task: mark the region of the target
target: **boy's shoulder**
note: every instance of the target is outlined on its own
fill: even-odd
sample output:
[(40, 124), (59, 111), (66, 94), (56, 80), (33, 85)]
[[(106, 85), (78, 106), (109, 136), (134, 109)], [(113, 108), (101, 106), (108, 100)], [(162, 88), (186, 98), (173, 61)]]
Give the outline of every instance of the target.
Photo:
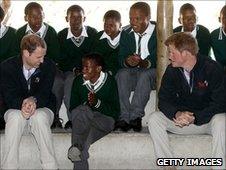
[(216, 28), (218, 29), (214, 29), (210, 34), (211, 34), (211, 37), (217, 37), (218, 38), (220, 30), (220, 28)]
[(85, 28), (89, 37), (95, 37), (98, 32), (96, 29), (90, 26), (85, 26)]

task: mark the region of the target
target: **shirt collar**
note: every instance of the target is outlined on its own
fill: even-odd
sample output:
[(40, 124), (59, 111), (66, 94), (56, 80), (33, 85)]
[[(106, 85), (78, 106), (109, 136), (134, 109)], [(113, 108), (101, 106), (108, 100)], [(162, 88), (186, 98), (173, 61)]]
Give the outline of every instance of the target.
[(2, 38), (4, 33), (6, 29), (6, 26), (2, 24), (4, 23), (1, 23), (0, 34), (0, 38)]
[(78, 38), (83, 37), (81, 36), (86, 37), (88, 37), (87, 31), (85, 26), (83, 26), (81, 35), (79, 37), (75, 37), (72, 32), (70, 26), (68, 29), (67, 39), (69, 39), (73, 37)]
[(27, 81), (34, 72), (35, 72), (36, 68), (33, 68), (29, 69), (30, 73), (30, 77), (28, 74), (28, 68), (27, 70), (23, 64), (23, 73), (25, 77), (25, 78)]
[[(96, 82), (94, 83), (92, 83), (88, 80), (82, 80), (84, 81), (83, 85), (87, 85), (91, 88), (91, 89), (95, 90), (104, 82), (106, 75), (107, 74), (101, 71), (100, 74), (100, 75)], [(93, 88), (90, 87), (95, 87)]]
[[(197, 26), (195, 26), (194, 30), (191, 32), (190, 32), (194, 38), (196, 37), (197, 33)], [(184, 28), (183, 26), (181, 32), (184, 32)]]
[[(138, 34), (139, 36), (142, 35), (147, 34), (152, 35), (153, 31), (155, 27), (155, 25), (149, 22), (148, 26), (145, 31), (141, 34), (139, 33), (135, 33)], [(130, 32), (134, 32), (134, 31), (132, 28)]]
[(109, 40), (110, 43), (114, 46), (118, 44), (120, 39), (121, 34), (121, 30), (118, 35), (112, 40), (110, 36), (106, 34), (108, 33), (104, 32), (103, 31), (102, 37), (101, 35), (100, 40), (105, 38)]
[(44, 23), (42, 23), (42, 25), (40, 29), (36, 32), (33, 31), (29, 25), (30, 24), (27, 24), (26, 31), (27, 34), (29, 32), (35, 34), (39, 34), (41, 38), (42, 36), (43, 38), (44, 33), (46, 29), (46, 27)]

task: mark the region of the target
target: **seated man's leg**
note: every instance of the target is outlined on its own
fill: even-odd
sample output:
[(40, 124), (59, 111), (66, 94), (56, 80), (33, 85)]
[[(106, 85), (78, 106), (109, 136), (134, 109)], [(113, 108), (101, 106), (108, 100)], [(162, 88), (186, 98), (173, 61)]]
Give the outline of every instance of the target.
[(26, 124), (26, 120), (22, 115), (20, 110), (10, 109), (5, 113), (4, 117), (6, 124), (5, 130), (5, 134), (4, 151), (5, 149), (2, 167), (2, 169), (18, 169), (19, 167), (19, 157), (18, 159), (19, 151), (19, 146), (24, 129), (24, 128)]
[[(134, 87), (136, 84), (136, 72), (137, 68), (124, 68), (120, 70), (119, 70), (117, 74), (116, 73), (116, 78), (118, 89), (119, 98), (120, 106), (120, 110), (121, 110), (118, 123), (119, 124), (119, 128), (121, 128), (126, 131), (129, 129), (129, 125), (131, 109), (131, 105), (129, 100), (131, 93), (134, 89)], [(125, 128), (124, 129), (123, 124), (125, 124)], [(122, 123), (122, 128), (121, 126)]]
[(208, 124), (206, 124), (199, 126), (192, 124), (188, 126), (184, 126), (183, 128), (176, 126), (174, 122), (166, 117), (162, 112), (155, 112), (150, 116), (149, 125), (149, 131), (153, 141), (155, 154), (156, 158), (173, 158), (172, 152), (171, 151), (168, 137), (167, 132), (168, 131), (172, 133), (184, 135), (199, 134), (205, 134), (209, 133), (210, 129)]
[(141, 119), (144, 115), (144, 110), (147, 103), (150, 97), (151, 89), (155, 86), (156, 78), (156, 70), (154, 69), (141, 69), (137, 71), (137, 83), (135, 88), (133, 97), (131, 103), (132, 113), (131, 111), (130, 123), (134, 130), (136, 131), (140, 131), (141, 129)]
[(74, 74), (73, 72), (69, 72), (69, 71), (65, 73), (64, 91), (64, 103), (67, 111), (68, 121), (65, 125), (65, 129), (72, 128), (72, 124), (71, 122), (72, 118), (71, 117), (71, 113), (69, 111), (70, 104), (71, 90), (74, 78)]
[(53, 121), (54, 117), (54, 115), (52, 111), (47, 108), (40, 108), (36, 110), (35, 113), (30, 119), (31, 132), (32, 132), (35, 138), (38, 145), (40, 152), (40, 156), (43, 170), (44, 169), (57, 169), (58, 167), (55, 156), (55, 153), (53, 145), (52, 135), (50, 127)]
[(222, 158), (224, 163), (222, 167), (217, 166), (212, 168), (221, 169), (225, 169), (225, 156), (226, 158), (225, 151), (225, 135), (226, 127), (225, 129), (226, 114), (224, 113), (220, 114), (216, 114), (211, 120), (209, 124), (211, 127), (211, 133), (213, 137), (212, 158)]
[(167, 126), (168, 118), (161, 112), (155, 112), (151, 114), (148, 125), (149, 130), (154, 146), (155, 157), (158, 158), (174, 158), (170, 149), (169, 140), (167, 132)]

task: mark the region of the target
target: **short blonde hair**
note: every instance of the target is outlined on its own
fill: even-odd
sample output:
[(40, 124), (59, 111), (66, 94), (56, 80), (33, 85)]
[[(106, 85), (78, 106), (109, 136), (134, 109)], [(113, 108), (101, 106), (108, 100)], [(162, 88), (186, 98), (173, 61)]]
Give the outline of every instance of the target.
[(36, 50), (37, 47), (41, 47), (45, 49), (47, 48), (47, 46), (44, 40), (38, 36), (34, 34), (28, 34), (30, 35), (26, 35), (22, 38), (20, 46), (21, 50), (21, 51), (26, 50), (30, 53), (31, 53)]
[(180, 32), (176, 33), (172, 34), (174, 35), (169, 36), (165, 42), (166, 47), (167, 46), (171, 45), (175, 45), (174, 46), (177, 50), (181, 52), (185, 50), (189, 51), (191, 54), (196, 56), (199, 50), (198, 44), (196, 39), (193, 37), (191, 33), (185, 32)]

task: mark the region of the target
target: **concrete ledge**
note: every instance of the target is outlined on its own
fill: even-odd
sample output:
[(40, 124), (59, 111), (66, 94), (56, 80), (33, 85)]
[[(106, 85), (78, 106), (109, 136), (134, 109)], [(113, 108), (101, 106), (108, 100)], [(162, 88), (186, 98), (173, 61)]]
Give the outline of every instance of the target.
[[(113, 132), (95, 143), (91, 146), (90, 151), (90, 157), (89, 161), (90, 165), (90, 169), (157, 169), (154, 158), (154, 153), (153, 146), (150, 135), (145, 132), (141, 133), (137, 133), (129, 132), (130, 133)], [(211, 147), (212, 137), (208, 135), (181, 135), (169, 134), (169, 137), (173, 152), (176, 157), (181, 157), (185, 158), (194, 157), (210, 157), (211, 153)], [(19, 156), (20, 158), (20, 169), (40, 169), (39, 152), (36, 144), (34, 138), (30, 135), (24, 135), (21, 140)], [(71, 133), (54, 133), (53, 136), (55, 151), (60, 169), (72, 169), (73, 165), (67, 158), (67, 151), (71, 143)], [(4, 134), (0, 134), (1, 150), (1, 160), (4, 153)], [(187, 168), (191, 170), (191, 167)]]

